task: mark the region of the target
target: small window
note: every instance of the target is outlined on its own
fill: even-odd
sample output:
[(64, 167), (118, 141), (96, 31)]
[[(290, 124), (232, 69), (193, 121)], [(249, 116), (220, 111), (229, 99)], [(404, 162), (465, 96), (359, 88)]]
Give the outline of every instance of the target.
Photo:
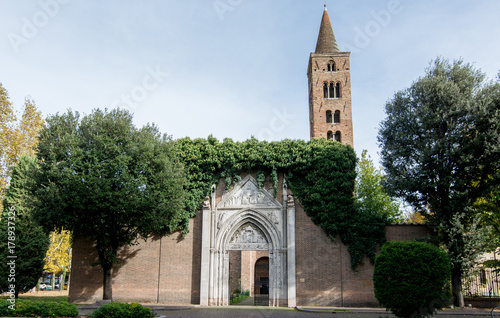
[(328, 64), (327, 68), (328, 72), (335, 72), (336, 70), (336, 66), (334, 61), (332, 60), (331, 59), (328, 63)]
[(335, 96), (336, 98), (340, 98), (341, 96), (340, 83), (337, 83), (335, 87)]
[(327, 136), (327, 140), (333, 140), (333, 132), (332, 131), (328, 131)]
[(330, 83), (329, 88), (329, 98), (335, 98), (335, 93), (334, 84), (332, 83)]
[(335, 134), (335, 140), (339, 142), (341, 142), (341, 132), (339, 131), (338, 130)]
[(326, 113), (326, 122), (328, 123), (332, 123), (332, 113), (329, 109)]
[(328, 96), (329, 87), (328, 89), (328, 85), (329, 84), (325, 83), (323, 85), (324, 98), (328, 98), (329, 94)]
[[(333, 122), (336, 123), (340, 123), (340, 111), (338, 110), (336, 110), (333, 117)], [(331, 115), (331, 112), (330, 113)]]

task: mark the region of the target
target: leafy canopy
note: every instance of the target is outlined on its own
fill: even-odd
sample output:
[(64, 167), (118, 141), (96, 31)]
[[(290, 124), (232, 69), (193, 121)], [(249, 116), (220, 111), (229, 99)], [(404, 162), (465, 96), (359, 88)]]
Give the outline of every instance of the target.
[(50, 232), (50, 245), (47, 251), (45, 259), (45, 263), (44, 270), (55, 274), (60, 273), (69, 272), (71, 267), (72, 247), (72, 239), (71, 234), (68, 230), (63, 230), (59, 232)]
[[(36, 285), (43, 272), (45, 254), (49, 245), (48, 234), (35, 221), (33, 217), (33, 208), (35, 199), (32, 195), (35, 187), (34, 176), (38, 168), (36, 158), (27, 156), (21, 156), (17, 165), (13, 167), (11, 181), (3, 203), (3, 212), (0, 218), (0, 256), (3, 260), (0, 264), (0, 288), (4, 291), (10, 290), (10, 284), (15, 285), (15, 296), (32, 288)], [(15, 275), (11, 274), (11, 262), (15, 262)], [(7, 258), (12, 255), (16, 258)]]
[(21, 155), (25, 154), (30, 155), (34, 155), (36, 148), (38, 132), (42, 127), (44, 123), (40, 111), (38, 111), (33, 101), (27, 98), (24, 104), (22, 116), (19, 121), (17, 115), (9, 99), (8, 92), (0, 82), (0, 177), (0, 202), (5, 194), (5, 190), (9, 183), (10, 175), (10, 170), (18, 161)]
[(163, 235), (176, 231), (188, 222), (190, 215), (184, 212), (184, 190), (185, 178), (173, 150), (173, 142), (166, 136), (162, 136), (156, 127), (148, 125), (138, 130), (132, 123), (132, 116), (126, 111), (117, 109), (110, 111), (94, 110), (91, 114), (80, 118), (79, 114), (69, 111), (62, 115), (55, 115), (47, 118), (45, 128), (41, 131), (37, 155), (40, 161), (37, 196), (39, 200), (36, 211), (37, 219), (49, 230), (70, 230), (76, 236), (83, 236), (95, 241), (100, 263), (104, 270), (105, 299), (111, 299), (111, 276), (112, 264), (116, 262), (118, 248), (135, 243), (138, 238), (145, 239), (154, 234)]
[(361, 212), (367, 214), (372, 213), (387, 217), (390, 221), (395, 222), (400, 221), (402, 218), (400, 208), (398, 203), (394, 201), (388, 196), (383, 188), (383, 184), (385, 177), (380, 170), (376, 169), (371, 158), (368, 154), (366, 150), (364, 150), (360, 161), (359, 161), (356, 169), (357, 173), (356, 184), (356, 200), (357, 208), (361, 210)]
[[(471, 231), (477, 211), (473, 204), (499, 184), (500, 174), (500, 83), (486, 81), (483, 73), (460, 60), (452, 63), (442, 59), (436, 59), (424, 76), (413, 83), (410, 88), (398, 92), (386, 105), (386, 119), (381, 123), (378, 139), (382, 148), (381, 159), (387, 175), (386, 188), (389, 194), (402, 198), (424, 213), (428, 220), (439, 226), (440, 237), (448, 250), (452, 263), (453, 289), (457, 305), (463, 305), (463, 298), (461, 292), (460, 278), (471, 263), (460, 261), (467, 257), (467, 236), (463, 234)], [(454, 225), (459, 223), (464, 225), (463, 231), (458, 231)]]

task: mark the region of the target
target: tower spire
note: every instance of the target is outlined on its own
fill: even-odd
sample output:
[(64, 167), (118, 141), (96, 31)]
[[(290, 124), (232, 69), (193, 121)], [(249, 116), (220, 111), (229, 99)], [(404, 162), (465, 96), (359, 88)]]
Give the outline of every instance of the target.
[(322, 19), (319, 33), (316, 48), (315, 53), (334, 53), (339, 52), (339, 49), (333, 30), (328, 13), (327, 8), (325, 3), (324, 7), (325, 7)]

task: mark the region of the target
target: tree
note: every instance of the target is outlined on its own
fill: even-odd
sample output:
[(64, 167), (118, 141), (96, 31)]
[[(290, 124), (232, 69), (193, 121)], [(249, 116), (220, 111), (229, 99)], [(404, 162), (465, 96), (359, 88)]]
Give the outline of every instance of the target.
[(79, 114), (69, 111), (62, 115), (48, 116), (46, 127), (41, 131), (37, 154), (40, 161), (40, 171), (37, 182), (38, 186), (37, 196), (39, 200), (36, 210), (37, 219), (48, 229), (69, 230), (77, 237), (87, 237), (95, 241), (100, 265), (103, 271), (103, 299), (112, 299), (112, 276), (113, 266), (117, 261), (117, 253), (121, 247), (134, 244), (140, 238), (145, 240), (153, 235), (165, 235), (181, 229), (188, 223), (189, 215), (184, 209), (185, 197), (184, 185), (185, 178), (181, 164), (177, 161), (170, 138), (161, 135), (156, 127), (149, 125), (137, 130), (132, 122), (132, 116), (127, 111), (116, 109), (109, 112), (96, 110), (80, 119)]
[(20, 156), (24, 154), (33, 155), (36, 149), (37, 139), (38, 133), (44, 123), (40, 111), (38, 111), (33, 101), (27, 98), (23, 108), (23, 113), (19, 122), (15, 112), (9, 99), (7, 90), (0, 84), (0, 200), (2, 200), (5, 194), (5, 190), (8, 185), (10, 176), (10, 168), (17, 163)]
[[(46, 272), (50, 272), (54, 274), (61, 274), (60, 291), (64, 290), (64, 284), (67, 273), (70, 272), (71, 265), (72, 247), (71, 233), (66, 230), (62, 230), (59, 232), (55, 232), (50, 233), (50, 245), (47, 251), (45, 259), (45, 264), (44, 269)], [(56, 280), (52, 280), (54, 286), (55, 281)]]
[(0, 257), (4, 260), (0, 264), (0, 288), (4, 291), (14, 292), (16, 299), (21, 292), (27, 291), (36, 285), (43, 272), (44, 258), (49, 245), (48, 234), (35, 221), (33, 217), (33, 208), (34, 174), (37, 167), (37, 161), (35, 157), (21, 156), (19, 164), (12, 169), (12, 178), (3, 203), (3, 212), (0, 221)]
[(452, 63), (442, 59), (436, 59), (431, 65), (424, 76), (413, 83), (410, 88), (398, 92), (386, 105), (387, 118), (381, 123), (378, 139), (382, 148), (381, 160), (387, 174), (385, 186), (389, 194), (404, 199), (435, 225), (442, 225), (438, 230), (439, 236), (448, 250), (452, 264), (452, 283), (456, 306), (463, 306), (463, 299), (461, 281), (462, 275), (469, 269), (460, 260), (466, 253), (467, 238), (463, 232), (453, 230), (458, 215), (464, 231), (470, 231), (477, 210), (472, 208), (477, 199), (490, 192), (492, 188), (499, 184), (500, 146), (500, 86), (498, 82), (486, 82), (484, 74), (460, 60)]
[(490, 252), (496, 251), (500, 246), (500, 186), (498, 186), (485, 196), (481, 198), (476, 201), (475, 206), (481, 216), (481, 220), (482, 224), (486, 229), (486, 235), (489, 237), (486, 239), (487, 245), (486, 249)]
[(385, 178), (380, 171), (376, 169), (370, 156), (368, 154), (366, 149), (362, 153), (362, 157), (356, 168), (357, 175), (356, 180), (356, 203), (359, 210), (363, 213), (371, 213), (386, 217), (389, 221), (396, 222), (401, 220), (401, 212), (398, 203), (392, 200), (386, 193), (382, 185)]
[(389, 309), (398, 317), (404, 318), (415, 317), (426, 317), (434, 314), (436, 310), (445, 307), (448, 301), (449, 293), (450, 262), (445, 252), (428, 243), (420, 242), (389, 242), (384, 245), (376, 259), (373, 278), (376, 298), (382, 305)]

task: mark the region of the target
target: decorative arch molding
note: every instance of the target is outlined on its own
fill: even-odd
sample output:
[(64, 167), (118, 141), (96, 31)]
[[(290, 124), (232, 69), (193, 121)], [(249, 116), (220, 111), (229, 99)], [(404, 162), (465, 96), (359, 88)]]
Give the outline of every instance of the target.
[(218, 306), (227, 306), (229, 302), (229, 250), (269, 250), (269, 305), (295, 307), (296, 303), (295, 270), (295, 207), (293, 197), (288, 192), (285, 181), (283, 181), (283, 191), (282, 204), (267, 190), (258, 188), (256, 180), (252, 176), (248, 176), (235, 184), (233, 188), (223, 194), (218, 204), (214, 204), (216, 200), (216, 188), (212, 186), (212, 197), (206, 199), (203, 205), (203, 214), (201, 264), (200, 303), (203, 306), (213, 305)]
[[(236, 250), (259, 250), (280, 249), (283, 245), (282, 235), (276, 227), (273, 221), (269, 217), (273, 212), (268, 212), (268, 215), (264, 215), (264, 213), (250, 209), (246, 209), (238, 212), (232, 216), (226, 222), (221, 228), (217, 236), (216, 247), (221, 250), (231, 249)], [(262, 232), (265, 240), (265, 242), (252, 242), (248, 241), (240, 242), (241, 244), (240, 248), (231, 246), (232, 243), (231, 240), (236, 232), (247, 224), (252, 224), (257, 230)], [(268, 248), (251, 248), (256, 247), (261, 244), (266, 244)]]

